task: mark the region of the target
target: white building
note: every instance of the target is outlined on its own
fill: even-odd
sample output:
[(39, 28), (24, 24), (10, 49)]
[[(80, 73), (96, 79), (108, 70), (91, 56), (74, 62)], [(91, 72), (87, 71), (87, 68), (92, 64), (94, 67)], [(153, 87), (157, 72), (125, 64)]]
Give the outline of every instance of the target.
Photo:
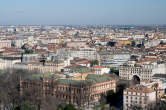
[(10, 48), (11, 46), (11, 41), (7, 40), (1, 40), (0, 43), (0, 49), (1, 49), (5, 47)]
[(151, 64), (144, 64), (140, 65), (137, 64), (133, 65), (123, 65), (119, 67), (119, 77), (122, 79), (128, 80), (132, 80), (134, 76), (136, 76), (140, 78), (140, 80), (152, 81), (152, 76), (155, 74), (160, 73), (165, 74), (165, 68), (163, 68), (163, 66), (156, 64), (157, 65)]
[(98, 55), (95, 48), (81, 48), (79, 49), (71, 49), (69, 53), (70, 53), (70, 56), (76, 58), (74, 57), (87, 58), (89, 60), (94, 60), (98, 58)]
[(0, 59), (0, 69), (3, 70), (3, 69), (12, 68), (15, 63), (20, 63), (21, 61), (21, 59), (16, 59), (10, 60)]
[(22, 62), (24, 63), (35, 62), (39, 61), (39, 55), (37, 54), (23, 54), (22, 57)]
[(156, 46), (160, 44), (160, 40), (155, 40), (157, 39), (150, 41), (149, 41), (144, 44), (145, 48), (148, 48)]
[(23, 47), (24, 41), (25, 40), (19, 39), (18, 39), (14, 41), (14, 45), (19, 48), (21, 48), (22, 45)]
[(162, 84), (161, 88), (164, 89), (165, 89), (165, 94), (166, 92), (166, 74), (156, 74), (152, 76), (153, 81), (156, 81), (154, 82), (158, 81), (162, 82)]
[(92, 70), (94, 70), (95, 74), (102, 75), (105, 73), (109, 73), (110, 72), (110, 68), (106, 68), (103, 66), (94, 66), (93, 65)]
[(156, 92), (151, 88), (147, 88), (146, 86), (140, 85), (136, 85), (131, 87), (130, 87), (124, 90), (123, 95), (123, 110), (132, 110), (136, 107), (141, 108), (144, 110), (149, 110), (150, 108), (154, 108), (152, 107), (156, 104), (154, 104), (156, 100)]
[(159, 99), (164, 96), (165, 89), (165, 85), (163, 81), (157, 80), (149, 83), (143, 82), (140, 83), (140, 84), (149, 88), (154, 88), (154, 85), (157, 84), (158, 85), (157, 88), (157, 98)]
[(66, 46), (70, 48), (88, 48), (87, 42), (77, 41), (73, 42), (67, 42)]
[(122, 65), (128, 61), (129, 61), (130, 57), (131, 56), (129, 52), (119, 51), (101, 51), (100, 53), (99, 51), (100, 59), (100, 64), (106, 67), (120, 67), (118, 66)]

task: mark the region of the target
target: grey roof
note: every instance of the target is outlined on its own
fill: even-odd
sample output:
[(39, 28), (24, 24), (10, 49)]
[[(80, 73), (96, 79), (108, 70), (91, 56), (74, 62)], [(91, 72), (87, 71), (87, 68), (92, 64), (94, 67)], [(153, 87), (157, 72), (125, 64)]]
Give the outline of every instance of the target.
[(155, 77), (166, 78), (166, 74), (155, 74), (151, 77)]

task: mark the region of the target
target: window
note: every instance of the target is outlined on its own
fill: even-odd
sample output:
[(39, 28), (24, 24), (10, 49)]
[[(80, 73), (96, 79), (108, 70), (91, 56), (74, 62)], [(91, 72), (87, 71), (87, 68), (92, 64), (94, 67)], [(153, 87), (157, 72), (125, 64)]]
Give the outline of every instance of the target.
[(140, 101), (140, 104), (142, 104), (142, 101)]
[(146, 104), (146, 101), (144, 101), (144, 104)]

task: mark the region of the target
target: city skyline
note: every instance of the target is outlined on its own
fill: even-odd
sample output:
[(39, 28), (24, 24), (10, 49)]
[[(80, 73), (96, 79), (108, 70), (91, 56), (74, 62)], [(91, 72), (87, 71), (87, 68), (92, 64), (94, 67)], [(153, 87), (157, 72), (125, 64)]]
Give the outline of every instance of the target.
[(118, 24), (116, 25), (122, 24), (129, 25), (133, 24), (138, 25), (143, 25), (162, 24), (166, 24), (165, 22), (166, 16), (164, 12), (166, 9), (165, 5), (166, 1), (164, 0), (138, 0), (124, 0), (126, 1), (120, 0), (115, 0), (117, 1), (110, 0), (106, 0), (102, 1), (98, 0), (90, 0), (92, 1), (84, 0), (85, 1), (77, 0), (69, 0), (71, 1), (63, 0), (60, 1), (56, 0), (46, 0), (48, 1), (40, 0), (31, 1), (33, 0), (26, 1), (16, 0), (15, 1), (5, 0), (6, 1), (1, 1), (0, 8), (0, 12), (1, 16), (0, 21), (0, 25), (64, 25), (68, 24), (73, 25), (93, 25), (108, 24), (113, 25)]
[(166, 110), (166, 22), (166, 0), (1, 0), (0, 5), (0, 110)]

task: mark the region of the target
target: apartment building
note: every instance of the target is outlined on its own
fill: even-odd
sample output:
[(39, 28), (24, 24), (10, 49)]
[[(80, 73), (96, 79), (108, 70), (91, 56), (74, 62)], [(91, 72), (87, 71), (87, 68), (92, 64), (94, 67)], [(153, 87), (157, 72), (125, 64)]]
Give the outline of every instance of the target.
[(100, 63), (102, 66), (109, 67), (118, 67), (123, 64), (127, 62), (128, 60), (129, 62), (130, 56), (131, 56), (129, 52), (125, 51), (118, 50), (114, 51), (116, 50), (112, 50), (110, 51), (100, 51), (99, 53), (100, 59)]
[(0, 43), (0, 49), (5, 48), (3, 47), (10, 48), (11, 46), (11, 41), (5, 40), (1, 40)]
[(64, 63), (54, 64), (49, 65), (47, 64), (48, 65), (43, 65), (43, 64), (39, 62), (40, 63), (35, 62), (37, 63), (14, 63), (16, 64), (12, 65), (12, 68), (17, 69), (26, 69), (31, 71), (34, 70), (38, 71), (42, 73), (54, 73), (58, 71), (62, 71), (60, 70), (64, 67)]
[(149, 110), (154, 107), (155, 104), (154, 104), (156, 101), (156, 92), (151, 88), (147, 88), (146, 86), (140, 85), (134, 85), (136, 86), (132, 86), (124, 90), (123, 95), (123, 110), (133, 110), (135, 108), (139, 108), (145, 110)]
[(25, 63), (34, 62), (38, 62), (39, 60), (39, 55), (37, 54), (23, 54), (22, 57), (22, 62)]
[(8, 68), (12, 68), (15, 63), (20, 63), (21, 62), (21, 58), (19, 57), (3, 57), (5, 58), (0, 58), (0, 70), (7, 69)]
[(109, 73), (110, 72), (110, 68), (106, 68), (103, 66), (93, 66), (92, 69), (95, 73), (95, 74), (102, 75), (106, 73)]
[(78, 49), (70, 49), (70, 53), (69, 51), (71, 57), (76, 57), (85, 58), (89, 60), (94, 60), (98, 58), (98, 56), (97, 52), (95, 48), (80, 48)]
[(155, 74), (160, 73), (164, 74), (165, 73), (165, 69), (163, 69), (163, 66), (158, 65), (160, 64), (134, 64), (132, 65), (126, 64), (122, 65), (119, 67), (119, 75), (120, 79), (131, 80), (132, 80), (134, 76), (140, 77), (138, 78), (141, 80), (152, 81), (152, 76)]

